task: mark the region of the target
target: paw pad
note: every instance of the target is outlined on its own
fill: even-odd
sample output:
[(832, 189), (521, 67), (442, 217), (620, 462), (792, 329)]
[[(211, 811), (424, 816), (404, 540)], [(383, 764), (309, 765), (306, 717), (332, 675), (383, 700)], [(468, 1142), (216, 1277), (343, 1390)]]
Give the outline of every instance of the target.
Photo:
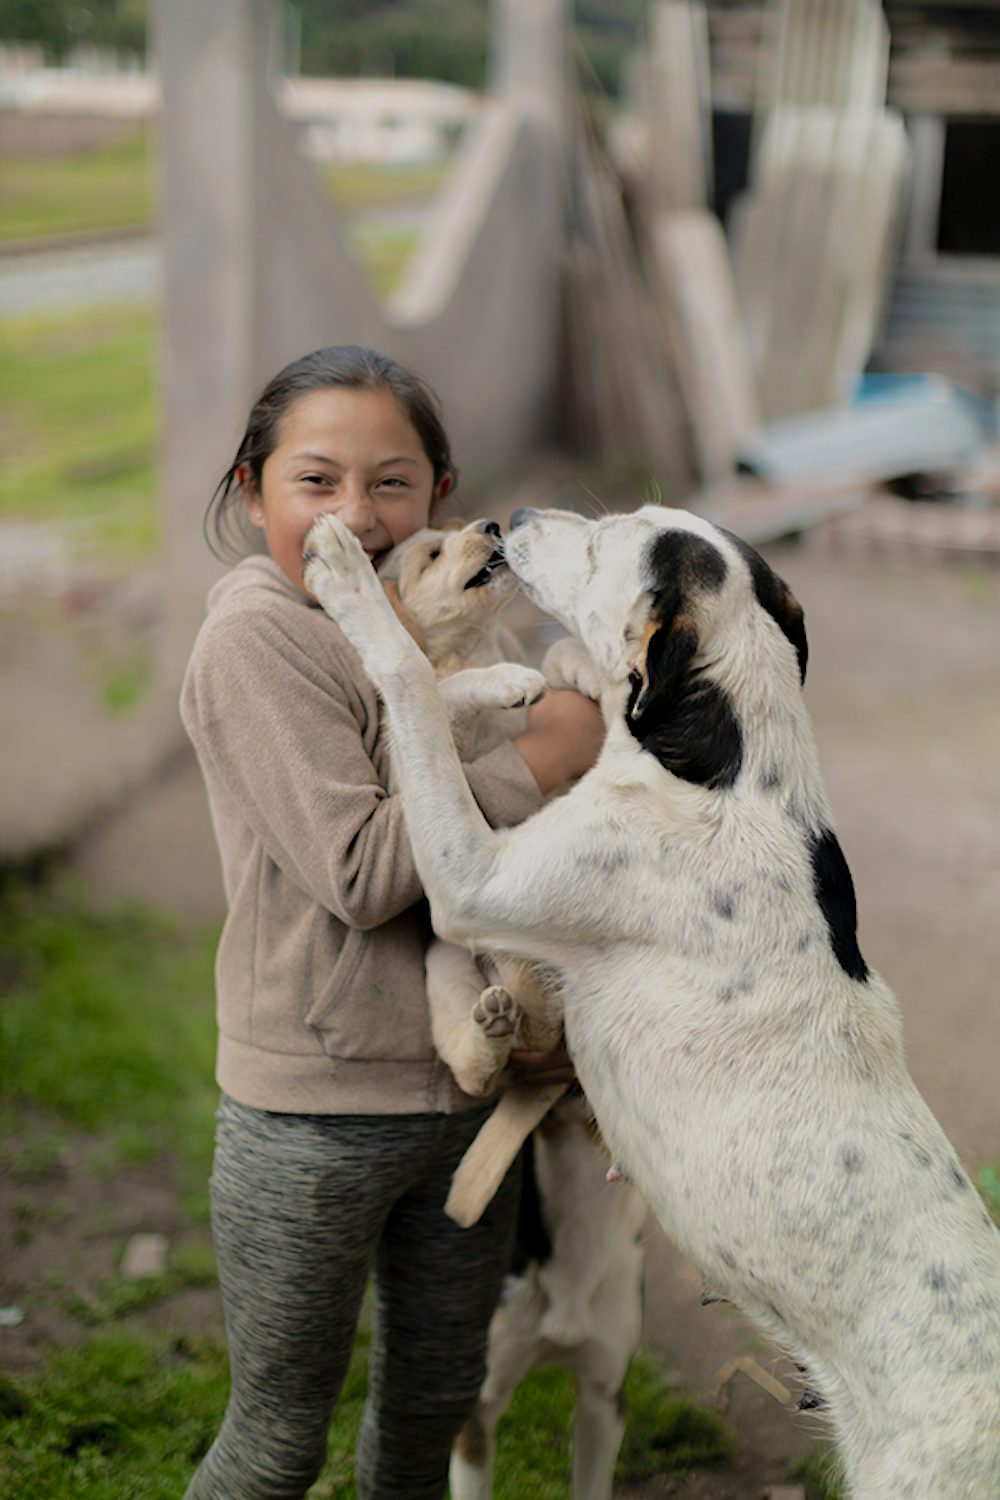
[(500, 986), (491, 986), (483, 991), (472, 1012), (473, 1020), (491, 1037), (503, 1037), (511, 1035), (515, 1029), (518, 1013), (518, 1006), (509, 993)]

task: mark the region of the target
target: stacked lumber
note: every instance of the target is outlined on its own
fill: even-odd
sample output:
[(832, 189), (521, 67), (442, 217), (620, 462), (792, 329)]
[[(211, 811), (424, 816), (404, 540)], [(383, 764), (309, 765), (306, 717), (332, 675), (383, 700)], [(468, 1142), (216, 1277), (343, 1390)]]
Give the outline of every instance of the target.
[(661, 338), (657, 310), (641, 267), (623, 201), (623, 184), (592, 123), (581, 119), (578, 130), (573, 221), (565, 265), (565, 429), (577, 453), (618, 464), (645, 463), (671, 488), (686, 488), (691, 476), (690, 442), (675, 376)]
[(760, 53), (757, 111), (765, 114), (782, 106), (812, 107), (825, 105), (838, 109), (876, 110), (885, 105), (889, 55), (889, 30), (881, 7), (873, 0), (780, 0), (777, 6), (776, 45), (772, 56)]
[(845, 381), (861, 372), (875, 340), (887, 292), (909, 162), (908, 145), (902, 119), (893, 113), (786, 106), (771, 112), (755, 162), (754, 185), (731, 219), (734, 271), (765, 421), (832, 404), (844, 398)]
[(691, 429), (699, 476), (704, 481), (717, 481), (732, 472), (734, 460), (760, 421), (760, 409), (724, 234), (718, 220), (710, 212), (693, 210), (685, 213), (661, 214), (649, 229), (648, 259), (651, 281), (657, 300), (665, 345), (675, 368)]
[(779, 0), (774, 64), (762, 74), (759, 87), (750, 189), (733, 216), (731, 234), (735, 276), (765, 421), (832, 404), (843, 398), (845, 381), (861, 372), (877, 334), (894, 253), (910, 160), (902, 118), (884, 107), (889, 47), (884, 17), (876, 0)]
[(627, 71), (626, 93), (633, 130), (633, 190), (639, 211), (650, 220), (665, 211), (705, 207), (711, 197), (712, 167), (708, 26), (704, 4), (697, 0), (657, 0), (649, 9), (647, 45), (632, 56)]

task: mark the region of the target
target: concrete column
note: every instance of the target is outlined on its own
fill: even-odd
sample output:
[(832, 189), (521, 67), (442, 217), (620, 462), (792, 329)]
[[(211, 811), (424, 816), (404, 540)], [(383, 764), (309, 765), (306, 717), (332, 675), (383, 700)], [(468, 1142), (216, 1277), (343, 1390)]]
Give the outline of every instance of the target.
[(202, 520), (215, 483), (234, 454), (254, 395), (283, 364), (326, 342), (386, 343), (378, 310), (339, 233), (335, 212), (315, 181), (311, 165), (297, 154), (292, 131), (273, 104), (269, 89), (274, 15), (270, 0), (156, 0), (156, 42), (163, 97), (160, 126), (161, 216), (164, 258), (162, 487), (168, 620), (163, 660), (168, 682), (180, 675), (204, 609), (205, 592), (219, 570), (202, 538)]
[(517, 112), (540, 123), (553, 135), (564, 141), (566, 137), (570, 92), (569, 36), (570, 8), (567, 0), (492, 0), (489, 88), (497, 97), (513, 106)]
[(218, 571), (202, 539), (202, 519), (215, 482), (238, 442), (253, 387), (253, 78), (257, 62), (254, 8), (245, 0), (158, 0), (156, 7), (156, 53), (163, 94), (159, 131), (160, 204), (163, 245), (162, 397), (163, 431), (160, 471), (168, 617), (164, 664), (168, 680), (180, 676), (197, 621), (202, 617), (205, 591)]

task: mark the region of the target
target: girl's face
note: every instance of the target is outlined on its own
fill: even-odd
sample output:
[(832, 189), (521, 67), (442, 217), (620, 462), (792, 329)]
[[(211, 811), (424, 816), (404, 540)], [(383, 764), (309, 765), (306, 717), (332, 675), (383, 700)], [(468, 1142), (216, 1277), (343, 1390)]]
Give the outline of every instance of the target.
[(305, 594), (301, 578), (303, 542), (313, 522), (320, 513), (334, 514), (353, 532), (376, 567), (386, 551), (428, 523), (433, 505), (452, 487), (449, 474), (435, 486), (433, 469), (417, 432), (391, 392), (383, 389), (350, 389), (331, 387), (303, 394), (286, 409), (279, 428), (277, 445), (263, 464), (259, 488), (246, 465), (237, 474), (252, 523), (263, 529), (270, 554), (288, 578)]

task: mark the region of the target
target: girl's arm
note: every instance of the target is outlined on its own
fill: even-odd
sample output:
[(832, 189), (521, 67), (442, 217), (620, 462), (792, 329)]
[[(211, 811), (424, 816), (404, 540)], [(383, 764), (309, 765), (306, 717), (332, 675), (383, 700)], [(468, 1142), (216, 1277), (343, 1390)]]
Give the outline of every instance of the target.
[[(250, 829), (274, 864), (347, 926), (372, 929), (415, 903), (423, 894), (414, 864), (400, 799), (385, 792), (370, 755), (376, 733), (374, 691), (364, 695), (347, 665), (348, 648), (336, 628), (323, 620), (322, 650), (314, 653), (288, 634), (279, 616), (261, 612), (226, 611), (210, 619), (195, 649), (182, 698), (182, 716), (204, 766), (214, 816), (224, 838), (238, 839), (240, 822)], [(466, 766), (469, 787), (494, 827), (517, 823), (541, 806), (541, 793), (529, 761), (509, 742)]]

